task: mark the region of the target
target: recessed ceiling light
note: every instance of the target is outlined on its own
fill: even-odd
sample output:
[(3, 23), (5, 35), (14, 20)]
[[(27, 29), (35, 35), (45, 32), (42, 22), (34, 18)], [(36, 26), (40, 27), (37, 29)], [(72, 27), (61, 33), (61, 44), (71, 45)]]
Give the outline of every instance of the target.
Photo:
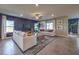
[(36, 6), (37, 8), (39, 4), (35, 4)]
[(54, 16), (54, 14), (50, 15), (53, 16)]
[(20, 14), (21, 18), (23, 15), (24, 14)]

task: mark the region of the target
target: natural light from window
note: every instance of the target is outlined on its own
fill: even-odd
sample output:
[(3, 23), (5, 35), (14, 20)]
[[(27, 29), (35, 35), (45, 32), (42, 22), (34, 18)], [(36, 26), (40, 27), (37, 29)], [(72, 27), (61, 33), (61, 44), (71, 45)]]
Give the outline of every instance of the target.
[(10, 20), (7, 20), (6, 23), (6, 33), (9, 32), (13, 32), (14, 26), (14, 21)]
[(46, 27), (48, 28), (45, 29), (49, 30), (53, 30), (53, 23), (46, 23)]

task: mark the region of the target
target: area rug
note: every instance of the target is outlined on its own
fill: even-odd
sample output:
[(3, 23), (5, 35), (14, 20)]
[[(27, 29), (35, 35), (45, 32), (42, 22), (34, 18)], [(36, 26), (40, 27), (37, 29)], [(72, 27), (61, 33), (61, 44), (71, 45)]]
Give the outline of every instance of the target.
[(35, 55), (40, 51), (51, 42), (55, 39), (53, 37), (45, 36), (39, 36), (37, 39), (37, 45), (31, 48), (24, 52), (25, 55)]

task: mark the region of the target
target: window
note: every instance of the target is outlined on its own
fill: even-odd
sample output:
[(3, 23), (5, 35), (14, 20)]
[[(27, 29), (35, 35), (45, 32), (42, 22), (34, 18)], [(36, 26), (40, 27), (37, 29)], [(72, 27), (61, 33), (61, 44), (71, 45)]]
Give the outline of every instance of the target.
[(8, 20), (6, 22), (6, 32), (13, 32), (14, 26), (14, 21)]
[(42, 21), (44, 22), (40, 22), (40, 29), (47, 30), (53, 30), (54, 28), (54, 22), (52, 21)]
[(52, 30), (53, 28), (53, 23), (46, 23), (46, 29), (48, 30)]

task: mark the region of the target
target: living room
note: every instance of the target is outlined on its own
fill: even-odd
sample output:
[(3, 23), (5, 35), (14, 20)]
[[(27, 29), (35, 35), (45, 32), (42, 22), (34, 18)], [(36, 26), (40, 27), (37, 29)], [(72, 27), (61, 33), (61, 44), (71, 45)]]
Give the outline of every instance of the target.
[[(76, 42), (77, 44), (78, 42), (78, 25), (79, 23), (75, 23), (78, 22), (79, 22), (78, 20), (79, 18), (78, 18), (79, 16), (78, 11), (79, 13), (79, 8), (77, 8), (79, 5), (68, 5), (62, 4), (64, 5), (49, 4), (51, 5), (45, 4), (44, 5), (42, 4), (37, 5), (33, 4), (23, 4), (25, 5), (17, 4), (19, 5), (15, 4), (7, 5), (9, 4), (3, 5), (5, 4), (1, 5), (0, 6), (0, 23), (1, 21), (0, 30), (1, 30), (0, 33), (1, 41), (0, 45), (1, 47), (0, 52), (1, 50), (0, 54), (3, 55), (19, 55), (17, 54), (22, 55), (20, 54), (25, 55), (51, 55), (49, 54), (53, 55), (55, 54), (60, 55), (66, 54), (64, 55), (72, 54), (79, 54), (78, 50), (76, 50), (75, 45), (77, 46), (75, 43), (75, 41), (72, 39), (76, 39)], [(77, 21), (75, 20), (76, 18), (77, 20)], [(11, 47), (8, 47), (9, 46)]]

